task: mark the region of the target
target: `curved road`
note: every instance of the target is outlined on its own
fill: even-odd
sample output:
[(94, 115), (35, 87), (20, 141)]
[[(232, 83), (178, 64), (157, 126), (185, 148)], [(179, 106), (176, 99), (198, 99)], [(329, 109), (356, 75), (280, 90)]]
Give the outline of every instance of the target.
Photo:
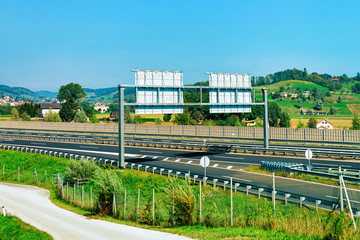
[(37, 228), (50, 234), (56, 240), (82, 239), (111, 240), (117, 239), (136, 240), (140, 239), (157, 240), (165, 240), (169, 239), (180, 240), (185, 240), (190, 238), (172, 234), (138, 228), (89, 218), (55, 206), (49, 199), (49, 192), (43, 189), (31, 186), (5, 183), (0, 183), (0, 204), (6, 208), (7, 212), (18, 217), (24, 221)]

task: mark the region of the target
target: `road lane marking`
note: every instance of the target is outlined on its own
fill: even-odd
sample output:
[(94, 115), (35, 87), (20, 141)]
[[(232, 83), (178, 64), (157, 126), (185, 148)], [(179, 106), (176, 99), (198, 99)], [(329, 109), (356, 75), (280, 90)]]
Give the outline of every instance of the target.
[(163, 152), (149, 151), (143, 150), (139, 150), (139, 152), (153, 153), (163, 154), (161, 153)]
[(87, 146), (80, 146), (80, 148), (86, 148), (95, 149), (99, 149), (99, 147)]
[[(338, 199), (338, 197), (331, 196), (329, 195), (325, 195), (325, 197), (326, 197), (334, 199)], [(351, 200), (350, 201), (350, 202), (359, 203), (360, 205), (360, 202), (359, 201)], [(344, 200), (346, 200), (345, 198)]]
[(221, 176), (227, 178), (232, 178), (236, 180), (248, 182), (253, 182), (251, 180), (243, 179), (234, 177), (226, 176)]

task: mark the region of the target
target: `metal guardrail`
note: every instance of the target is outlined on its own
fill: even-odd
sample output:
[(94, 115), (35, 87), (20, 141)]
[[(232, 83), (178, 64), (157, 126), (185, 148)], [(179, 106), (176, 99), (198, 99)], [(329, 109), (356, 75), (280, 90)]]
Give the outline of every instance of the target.
[[(151, 147), (175, 149), (196, 150), (202, 151), (223, 152), (229, 152), (251, 154), (276, 155), (304, 156), (304, 150), (277, 147), (265, 148), (256, 146), (252, 147), (248, 146), (222, 145), (205, 144), (185, 143), (168, 143), (148, 141), (130, 140), (126, 140), (125, 144), (128, 146), (134, 146)], [(59, 136), (55, 135), (51, 136), (45, 136), (33, 135), (29, 133), (13, 134), (15, 133), (8, 134), (1, 131), (1, 137), (30, 139), (62, 141), (77, 142), (94, 143), (99, 143), (118, 144), (118, 139), (106, 136), (87, 136), (83, 138), (81, 136), (72, 137), (74, 136)], [(354, 152), (334, 151), (330, 152), (327, 150), (313, 149), (313, 158), (349, 159), (360, 160), (360, 152)]]

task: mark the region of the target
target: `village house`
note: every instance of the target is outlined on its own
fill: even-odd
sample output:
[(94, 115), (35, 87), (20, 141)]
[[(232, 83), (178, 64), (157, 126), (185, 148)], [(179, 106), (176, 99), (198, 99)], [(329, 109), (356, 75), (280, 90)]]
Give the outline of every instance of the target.
[(332, 123), (328, 121), (328, 120), (324, 118), (324, 119), (321, 120), (316, 126), (317, 129), (332, 129), (333, 127)]
[(288, 94), (285, 92), (283, 92), (279, 95), (283, 98), (287, 98)]
[[(53, 113), (60, 113), (61, 103), (40, 103), (40, 115), (41, 117), (45, 117), (48, 113), (50, 110), (50, 108)], [(81, 108), (81, 106), (79, 102), (77, 109), (80, 110)]]
[(305, 97), (309, 97), (310, 93), (310, 91), (306, 91), (303, 93), (301, 94), (305, 96)]

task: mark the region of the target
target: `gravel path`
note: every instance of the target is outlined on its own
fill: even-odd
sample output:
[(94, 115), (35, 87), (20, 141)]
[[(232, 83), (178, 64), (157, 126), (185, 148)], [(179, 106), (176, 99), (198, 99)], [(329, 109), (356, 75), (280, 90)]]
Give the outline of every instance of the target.
[(16, 216), (33, 226), (50, 234), (55, 240), (62, 239), (66, 240), (77, 239), (94, 239), (101, 240), (114, 239), (133, 240), (137, 239), (160, 240), (164, 239), (179, 240), (191, 239), (177, 235), (150, 230), (93, 219), (89, 219), (83, 216), (58, 207), (49, 200), (49, 191), (36, 187), (23, 185), (4, 183), (0, 183), (0, 205), (5, 207), (8, 213)]

